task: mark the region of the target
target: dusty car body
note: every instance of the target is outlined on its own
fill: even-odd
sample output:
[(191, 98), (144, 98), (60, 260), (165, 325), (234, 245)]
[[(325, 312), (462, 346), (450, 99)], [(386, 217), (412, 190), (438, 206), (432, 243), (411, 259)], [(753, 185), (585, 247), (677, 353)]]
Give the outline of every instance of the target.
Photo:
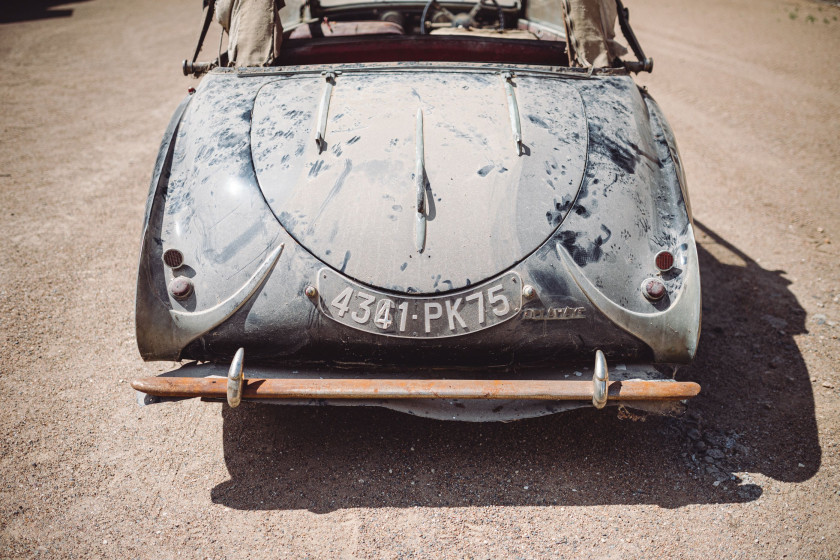
[[(697, 384), (673, 380), (676, 365), (689, 362), (695, 354), (700, 324), (700, 280), (688, 198), (680, 157), (669, 125), (653, 98), (635, 83), (627, 67), (639, 71), (650, 59), (609, 68), (570, 67), (562, 27), (531, 18), (520, 2), (479, 4), (470, 28), (445, 26), (451, 18), (428, 13), (441, 8), (456, 16), (474, 8), (474, 3), (338, 2), (309, 3), (310, 21), (290, 29), (277, 66), (253, 68), (212, 67), (178, 108), (163, 138), (146, 206), (136, 299), (137, 343), (144, 360), (191, 360), (173, 372), (132, 382), (146, 400), (194, 397), (296, 404), (375, 405), (440, 419), (505, 420), (548, 414), (582, 406), (624, 405), (663, 413), (699, 391)], [(352, 32), (318, 38), (318, 28), (343, 25)]]

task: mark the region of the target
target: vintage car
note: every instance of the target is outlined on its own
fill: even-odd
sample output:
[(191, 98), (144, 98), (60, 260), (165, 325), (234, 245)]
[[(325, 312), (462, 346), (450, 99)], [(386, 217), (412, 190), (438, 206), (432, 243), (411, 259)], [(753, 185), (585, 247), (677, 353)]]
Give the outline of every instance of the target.
[(172, 372), (131, 382), (144, 403), (200, 396), (237, 406), (242, 399), (283, 404), (382, 406), (427, 417), (473, 421), (512, 420), (590, 406), (618, 405), (667, 414), (700, 391), (698, 384), (674, 380), (676, 367), (693, 359), (699, 336), (701, 309), (698, 261), (684, 174), (672, 131), (656, 102), (630, 75), (652, 68), (629, 28), (627, 11), (617, 3), (619, 24), (637, 59), (583, 67), (573, 54), (562, 2), (529, 6), (529, 0), (312, 0), (302, 7), (284, 7), (285, 29), (279, 57), (271, 67), (229, 67), (224, 54), (206, 64), (185, 60), (184, 71), (204, 76), (177, 109), (161, 143), (146, 207), (136, 295), (136, 337), (143, 360), (190, 361)]

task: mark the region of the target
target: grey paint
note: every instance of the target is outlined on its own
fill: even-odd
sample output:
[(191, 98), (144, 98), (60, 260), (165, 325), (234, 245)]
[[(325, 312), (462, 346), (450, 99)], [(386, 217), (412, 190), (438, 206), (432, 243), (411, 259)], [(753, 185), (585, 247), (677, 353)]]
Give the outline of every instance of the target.
[[(700, 305), (698, 275), (684, 179), (672, 133), (653, 100), (620, 71), (595, 72), (588, 80), (566, 69), (420, 64), (366, 64), (329, 67), (344, 72), (335, 80), (325, 134), (327, 149), (319, 155), (314, 133), (325, 68), (216, 71), (204, 78), (195, 94), (178, 109), (162, 145), (147, 206), (137, 290), (137, 340), (144, 359), (201, 359), (228, 364), (238, 348), (245, 346), (250, 362), (278, 371), (300, 363), (350, 375), (349, 367), (360, 362), (377, 371), (396, 366), (408, 374), (429, 367), (479, 372), (513, 364), (552, 364), (557, 372), (574, 363), (591, 364), (596, 349), (602, 349), (611, 365), (620, 360), (645, 369), (650, 361), (686, 362), (694, 355)], [(397, 339), (352, 329), (326, 317), (304, 293), (325, 265), (349, 280), (397, 294), (451, 294), (512, 271), (537, 294), (523, 302), (521, 315), (482, 331), (434, 340)], [(280, 245), (285, 247), (272, 271), (225, 321), (188, 343), (172, 316), (202, 314), (237, 294)], [(429, 188), (426, 245), (422, 254), (415, 249), (415, 119), (418, 108), (424, 112), (424, 156)], [(668, 292), (661, 302), (648, 302), (638, 289), (643, 278), (656, 275), (653, 256), (664, 247), (676, 253), (678, 266), (662, 276)], [(526, 151), (516, 154), (501, 71), (512, 71)], [(191, 276), (195, 289), (190, 299), (176, 301), (165, 290), (174, 273)], [(183, 252), (186, 264), (174, 272), (163, 265), (160, 255), (170, 247)], [(532, 320), (566, 307), (582, 310), (576, 320)], [(609, 308), (645, 316), (645, 328), (621, 322)], [(681, 298), (691, 304), (678, 324), (664, 319)]]

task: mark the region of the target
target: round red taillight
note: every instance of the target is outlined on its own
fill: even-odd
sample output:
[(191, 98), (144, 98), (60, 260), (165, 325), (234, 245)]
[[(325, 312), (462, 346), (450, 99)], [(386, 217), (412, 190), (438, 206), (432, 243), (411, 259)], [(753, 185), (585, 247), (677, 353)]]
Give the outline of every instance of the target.
[(671, 252), (667, 251), (660, 251), (655, 257), (655, 265), (658, 270), (662, 272), (666, 272), (672, 269), (675, 261), (674, 256)]
[(173, 278), (169, 285), (169, 293), (175, 298), (180, 300), (188, 297), (192, 294), (193, 288), (192, 282), (188, 277), (180, 276)]
[(178, 268), (183, 265), (184, 259), (182, 253), (176, 249), (167, 249), (163, 254), (163, 260), (166, 266), (174, 269)]
[(643, 282), (642, 287), (643, 293), (647, 299), (654, 301), (662, 299), (666, 293), (666, 289), (664, 283), (660, 280), (656, 278), (648, 278)]

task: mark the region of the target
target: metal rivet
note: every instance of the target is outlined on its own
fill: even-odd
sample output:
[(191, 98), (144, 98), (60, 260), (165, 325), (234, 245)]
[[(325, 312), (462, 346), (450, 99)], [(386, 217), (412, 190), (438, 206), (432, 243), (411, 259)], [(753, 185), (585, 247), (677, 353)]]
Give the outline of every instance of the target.
[(170, 294), (175, 298), (180, 300), (189, 297), (193, 290), (193, 283), (189, 278), (182, 276), (174, 277), (168, 287)]
[(529, 299), (533, 298), (536, 294), (536, 292), (533, 286), (529, 285), (525, 285), (523, 288), (522, 292), (524, 297), (528, 299)]
[(310, 285), (306, 287), (305, 291), (305, 295), (310, 298), (314, 298), (318, 295), (318, 291), (315, 287)]

